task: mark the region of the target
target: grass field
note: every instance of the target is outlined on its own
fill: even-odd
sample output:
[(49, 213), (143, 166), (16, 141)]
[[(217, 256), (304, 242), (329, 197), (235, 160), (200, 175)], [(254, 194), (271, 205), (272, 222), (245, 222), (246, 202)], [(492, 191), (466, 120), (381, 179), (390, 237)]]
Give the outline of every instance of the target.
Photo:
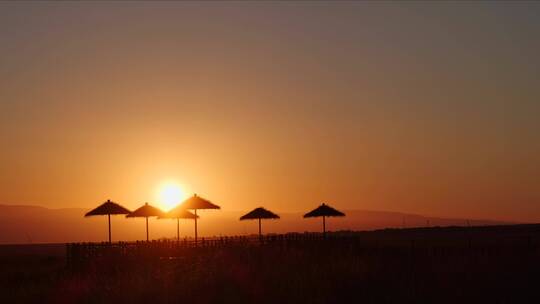
[(304, 235), (286, 236), (279, 241), (267, 242), (261, 245), (254, 242), (184, 248), (176, 248), (173, 255), (154, 254), (148, 251), (144, 254), (104, 256), (84, 260), (75, 267), (66, 267), (65, 245), (1, 246), (0, 253), (2, 303), (20, 302), (81, 303), (149, 303), (327, 303), (346, 302), (383, 303), (531, 303), (539, 302), (538, 281), (540, 274), (540, 225), (521, 225), (517, 226), (455, 228), (427, 228), (365, 232), (342, 232), (330, 234), (327, 239)]

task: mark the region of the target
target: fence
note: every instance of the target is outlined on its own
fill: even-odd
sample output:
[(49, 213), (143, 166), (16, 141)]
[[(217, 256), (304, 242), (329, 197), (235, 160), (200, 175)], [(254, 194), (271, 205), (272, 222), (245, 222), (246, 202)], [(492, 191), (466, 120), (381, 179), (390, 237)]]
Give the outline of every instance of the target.
[(347, 254), (361, 255), (435, 257), (440, 256), (503, 255), (530, 254), (539, 255), (539, 245), (537, 241), (540, 235), (539, 229), (513, 231), (509, 234), (507, 230), (500, 231), (496, 227), (488, 229), (482, 228), (471, 229), (457, 228), (451, 229), (445, 228), (424, 230), (420, 229), (390, 230), (371, 232), (348, 232), (330, 233), (325, 236), (319, 233), (295, 233), (261, 236), (238, 236), (203, 238), (196, 242), (192, 239), (174, 240), (162, 240), (146, 242), (88, 243), (71, 243), (66, 245), (67, 266), (74, 268), (81, 267), (91, 262), (104, 263), (115, 263), (125, 261), (134, 261), (168, 259), (174, 259), (216, 250), (225, 250), (233, 248), (240, 249), (253, 247), (265, 249), (290, 250), (302, 250), (306, 252), (322, 252), (330, 250)]

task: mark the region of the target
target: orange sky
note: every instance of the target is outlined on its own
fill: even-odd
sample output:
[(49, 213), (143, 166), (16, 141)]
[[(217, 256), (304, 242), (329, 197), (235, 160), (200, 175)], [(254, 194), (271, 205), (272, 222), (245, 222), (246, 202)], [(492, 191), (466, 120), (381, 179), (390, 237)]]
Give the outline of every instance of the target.
[(242, 2), (214, 3), (0, 3), (0, 144), (0, 204), (37, 204), (48, 207), (92, 207), (109, 198), (134, 209), (146, 201), (155, 201), (157, 188), (163, 181), (176, 180), (190, 193), (196, 192), (230, 210), (245, 210), (262, 205), (276, 211), (304, 211), (324, 201), (343, 209), (376, 209), (436, 215), (531, 221), (540, 221), (540, 84), (539, 3), (418, 4)]

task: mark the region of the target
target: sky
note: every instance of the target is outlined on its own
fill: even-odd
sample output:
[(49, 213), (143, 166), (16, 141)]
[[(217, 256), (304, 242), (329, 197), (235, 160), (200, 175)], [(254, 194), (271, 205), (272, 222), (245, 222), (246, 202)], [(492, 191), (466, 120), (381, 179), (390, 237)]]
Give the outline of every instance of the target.
[(158, 193), (164, 183), (179, 184), (185, 195), (196, 193), (229, 210), (248, 210), (262, 205), (276, 212), (308, 211), (324, 202), (342, 210), (359, 209), (397, 211), (426, 215), (540, 222), (540, 2), (527, 2), (107, 2), (27, 2), (0, 2), (0, 204), (37, 205), (52, 208), (95, 206), (109, 198), (131, 209), (147, 201), (165, 208)]

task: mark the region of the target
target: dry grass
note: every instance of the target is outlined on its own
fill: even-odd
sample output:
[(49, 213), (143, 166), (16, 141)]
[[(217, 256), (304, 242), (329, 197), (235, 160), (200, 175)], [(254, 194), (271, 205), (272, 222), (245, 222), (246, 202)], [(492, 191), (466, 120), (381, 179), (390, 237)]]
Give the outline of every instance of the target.
[(16, 302), (141, 303), (294, 303), (334, 303), (345, 302), (384, 303), (473, 303), (532, 303), (540, 300), (537, 290), (537, 279), (540, 275), (540, 249), (536, 240), (540, 239), (538, 228), (533, 226), (516, 231), (511, 228), (491, 232), (481, 231), (464, 235), (462, 231), (436, 230), (424, 231), (416, 230), (361, 233), (328, 240), (290, 242), (285, 247), (281, 242), (262, 245), (228, 246), (184, 249), (176, 258), (160, 258), (151, 255), (111, 260), (107, 257), (90, 261), (75, 272), (69, 271), (64, 267), (64, 260), (57, 258), (16, 258), (2, 261), (2, 294), (6, 299), (2, 303)]

